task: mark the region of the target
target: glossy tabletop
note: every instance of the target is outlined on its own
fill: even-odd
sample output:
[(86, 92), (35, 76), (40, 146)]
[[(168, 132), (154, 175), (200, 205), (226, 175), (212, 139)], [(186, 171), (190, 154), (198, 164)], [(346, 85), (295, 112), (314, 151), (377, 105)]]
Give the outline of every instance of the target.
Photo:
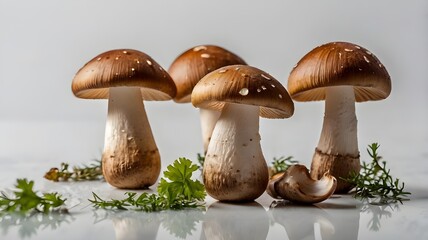
[[(0, 177), (2, 189), (9, 192), (15, 178), (25, 176), (36, 181), (35, 189), (42, 192), (55, 191), (67, 198), (68, 214), (38, 214), (28, 217), (17, 215), (5, 215), (0, 218), (0, 239), (173, 239), (428, 239), (428, 189), (425, 182), (419, 180), (423, 172), (415, 172), (412, 177), (406, 178), (406, 190), (412, 192), (410, 199), (402, 204), (372, 205), (355, 199), (350, 195), (335, 195), (326, 201), (315, 205), (303, 206), (284, 201), (276, 201), (265, 193), (254, 202), (243, 204), (230, 204), (218, 202), (208, 196), (206, 200), (206, 209), (197, 210), (167, 211), (151, 213), (128, 211), (95, 210), (88, 201), (93, 191), (104, 198), (123, 198), (126, 191), (115, 189), (103, 181), (54, 183), (43, 179), (40, 174), (49, 166), (45, 164), (16, 163), (3, 165)], [(10, 188), (4, 187), (7, 182)]]

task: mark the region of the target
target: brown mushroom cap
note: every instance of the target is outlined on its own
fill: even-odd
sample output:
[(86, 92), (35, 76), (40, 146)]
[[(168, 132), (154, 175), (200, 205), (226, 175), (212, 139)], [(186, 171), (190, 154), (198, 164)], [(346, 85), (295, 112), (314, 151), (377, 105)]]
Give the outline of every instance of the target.
[(354, 86), (355, 98), (357, 102), (386, 99), (391, 91), (391, 80), (387, 71), (377, 57), (366, 49), (355, 44), (344, 42), (333, 42), (317, 47), (311, 51), (302, 58), (291, 72), (288, 81), (288, 90), (293, 99), (299, 101), (313, 101), (325, 99), (325, 87), (349, 85)]
[(208, 74), (197, 83), (191, 95), (192, 103), (195, 107), (208, 108), (208, 109), (221, 110), (226, 102), (260, 106), (260, 111), (259, 116), (267, 118), (287, 118), (293, 115), (294, 111), (294, 105), (287, 91), (280, 82), (267, 73), (257, 68), (245, 65), (231, 65), (216, 70)]
[(186, 51), (176, 58), (171, 65), (168, 71), (176, 84), (177, 90), (177, 94), (173, 101), (180, 103), (185, 103), (190, 102), (190, 97), (194, 87), (200, 79), (210, 72), (224, 66), (240, 64), (242, 65), (246, 65), (245, 61), (233, 53), (223, 48), (212, 45), (200, 45)]
[(136, 50), (128, 49), (118, 49), (105, 52), (97, 56), (84, 65), (76, 74), (72, 82), (72, 91), (76, 97), (90, 99), (105, 99), (109, 97), (109, 93), (108, 89), (111, 87), (141, 87), (142, 96), (144, 100), (168, 100), (174, 97), (176, 93), (176, 88), (174, 82), (166, 71), (155, 61), (151, 57), (144, 53)]

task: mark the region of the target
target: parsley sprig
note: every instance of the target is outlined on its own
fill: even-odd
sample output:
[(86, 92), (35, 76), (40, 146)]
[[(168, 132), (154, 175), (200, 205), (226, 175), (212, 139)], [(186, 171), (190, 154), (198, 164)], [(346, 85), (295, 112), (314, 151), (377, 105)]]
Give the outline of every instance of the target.
[(95, 162), (88, 165), (74, 166), (70, 169), (70, 165), (67, 163), (61, 163), (60, 168), (52, 168), (43, 176), (48, 180), (56, 182), (61, 181), (70, 181), (68, 180), (77, 181), (86, 181), (99, 180), (103, 178), (101, 160), (96, 160)]
[(188, 208), (195, 208), (204, 206), (202, 202), (205, 198), (206, 194), (204, 185), (197, 180), (193, 180), (191, 179), (193, 172), (199, 169), (197, 165), (192, 164), (191, 160), (184, 158), (179, 158), (169, 165), (164, 173), (165, 178), (161, 178), (158, 188), (158, 194), (151, 194), (146, 192), (139, 195), (134, 192), (128, 192), (124, 194), (128, 197), (121, 200), (114, 199), (108, 200), (104, 200), (95, 193), (93, 193), (94, 199), (89, 200), (95, 208), (126, 210), (133, 210), (151, 212), (171, 209), (176, 210)]
[(363, 162), (360, 173), (358, 174), (352, 174), (346, 181), (356, 186), (355, 189), (355, 198), (370, 200), (372, 204), (384, 204), (395, 203), (405, 201), (403, 200), (408, 200), (408, 197), (411, 193), (404, 190), (404, 183), (397, 178), (396, 180), (391, 176), (390, 171), (386, 166), (386, 161), (381, 161), (382, 157), (378, 155), (378, 148), (381, 146), (377, 143), (373, 143), (368, 146), (367, 151), (372, 160), (370, 163)]
[(32, 211), (46, 213), (56, 210), (65, 210), (63, 209), (59, 208), (65, 204), (66, 199), (61, 197), (57, 192), (51, 193), (44, 193), (41, 195), (33, 190), (34, 185), (34, 181), (29, 181), (26, 179), (17, 179), (17, 184), (14, 186), (18, 189), (13, 192), (13, 196), (9, 196), (3, 191), (1, 191), (0, 200), (0, 212), (11, 212), (28, 213)]

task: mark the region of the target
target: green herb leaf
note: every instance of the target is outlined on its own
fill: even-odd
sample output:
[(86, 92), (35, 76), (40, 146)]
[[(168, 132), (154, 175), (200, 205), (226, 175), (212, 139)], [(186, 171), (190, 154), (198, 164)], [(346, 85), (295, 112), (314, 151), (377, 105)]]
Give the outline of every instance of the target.
[(298, 162), (297, 160), (293, 160), (293, 156), (291, 156), (285, 157), (283, 156), (279, 158), (275, 158), (274, 156), (274, 160), (272, 162), (270, 167), (269, 168), (269, 176), (271, 177), (276, 174), (279, 173), (284, 172), (292, 165), (298, 164)]
[(89, 200), (95, 208), (111, 209), (144, 211), (148, 212), (165, 210), (169, 209), (176, 210), (188, 208), (196, 208), (201, 207), (204, 205), (200, 202), (203, 201), (206, 195), (204, 185), (197, 180), (192, 180), (191, 178), (194, 171), (198, 170), (198, 166), (192, 163), (189, 159), (183, 158), (179, 158), (169, 165), (164, 173), (165, 178), (161, 178), (158, 188), (158, 194), (141, 193), (138, 197), (137, 193), (129, 192), (125, 193), (127, 198), (120, 200), (112, 199), (106, 201), (93, 192), (93, 199)]
[(394, 179), (390, 174), (390, 170), (386, 166), (386, 161), (379, 162), (382, 158), (377, 151), (380, 145), (376, 143), (368, 145), (367, 151), (372, 160), (370, 163), (363, 162), (360, 173), (359, 174), (353, 173), (350, 177), (345, 180), (356, 186), (354, 196), (361, 199), (370, 200), (372, 204), (386, 204), (400, 202), (408, 200), (408, 196), (412, 193), (404, 191), (404, 183), (400, 183), (399, 179)]
[(164, 180), (166, 179), (161, 179), (158, 188), (158, 193), (161, 195), (171, 196), (175, 197), (179, 195), (183, 195), (185, 199), (190, 199), (203, 200), (206, 195), (205, 190), (203, 184), (196, 180), (191, 180), (192, 173), (198, 170), (198, 165), (192, 164), (191, 160), (184, 158), (180, 158), (173, 163), (174, 164), (169, 165), (164, 173), (165, 178), (169, 179), (170, 181)]
[(102, 170), (102, 165), (100, 160), (96, 160), (95, 162), (88, 165), (74, 166), (70, 171), (70, 167), (68, 163), (61, 163), (60, 168), (51, 168), (43, 177), (54, 182), (71, 180), (76, 181), (90, 181), (103, 179)]
[(203, 169), (203, 168), (205, 160), (205, 155), (203, 155), (199, 153), (197, 153), (197, 159), (199, 166), (198, 166), (202, 173)]
[(41, 196), (33, 190), (34, 181), (29, 181), (26, 179), (17, 179), (17, 184), (14, 186), (18, 189), (13, 192), (14, 197), (9, 197), (6, 193), (2, 191), (0, 197), (0, 212), (14, 212), (27, 213), (31, 211), (34, 211), (46, 213), (56, 210), (61, 210), (58, 208), (64, 205), (66, 199), (63, 199), (59, 194), (55, 193), (46, 193)]

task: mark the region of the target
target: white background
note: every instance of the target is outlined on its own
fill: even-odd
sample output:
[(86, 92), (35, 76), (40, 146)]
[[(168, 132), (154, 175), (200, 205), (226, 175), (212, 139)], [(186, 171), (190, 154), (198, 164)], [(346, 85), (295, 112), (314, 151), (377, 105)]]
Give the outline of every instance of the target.
[[(371, 1), (286, 1), (282, 0), (262, 1), (204, 1), (190, 0), (172, 1), (54, 0), (0, 0), (0, 162), (25, 161), (57, 164), (61, 162), (84, 163), (100, 156), (103, 146), (107, 100), (85, 100), (74, 97), (70, 86), (75, 73), (90, 59), (102, 52), (118, 48), (131, 48), (146, 52), (165, 68), (183, 51), (200, 44), (215, 44), (233, 51), (252, 65), (268, 72), (286, 86), (289, 72), (301, 57), (316, 46), (332, 41), (349, 41), (367, 48), (379, 58), (391, 75), (393, 89), (389, 98), (382, 101), (357, 104), (358, 132), (362, 160), (366, 159), (365, 146), (376, 140), (381, 143), (381, 153), (399, 175), (412, 174), (397, 166), (403, 161), (416, 166), (428, 158), (428, 1), (419, 0), (403, 1)], [(260, 131), (264, 153), (268, 163), (276, 156), (291, 155), (303, 163), (309, 164), (321, 130), (323, 114), (323, 102), (295, 103), (296, 112), (292, 118), (281, 120), (262, 119)], [(189, 104), (178, 104), (170, 102), (146, 102), (148, 116), (161, 154), (164, 167), (178, 157), (184, 156), (195, 160), (196, 152), (202, 152), (198, 111)]]

